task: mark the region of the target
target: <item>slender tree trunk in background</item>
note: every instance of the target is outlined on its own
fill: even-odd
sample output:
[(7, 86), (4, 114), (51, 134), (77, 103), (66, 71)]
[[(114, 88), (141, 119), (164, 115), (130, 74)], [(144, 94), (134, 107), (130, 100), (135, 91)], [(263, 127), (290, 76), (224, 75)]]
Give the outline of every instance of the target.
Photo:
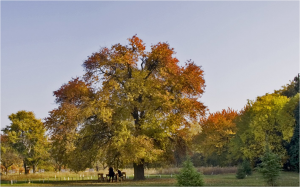
[(35, 173), (36, 167), (37, 166), (33, 165), (33, 173)]
[(134, 180), (145, 180), (144, 171), (144, 158), (143, 160), (142, 158), (141, 163), (137, 164), (135, 163), (133, 164), (134, 168)]
[(23, 162), (24, 164), (24, 168), (25, 174), (28, 174), (29, 172), (29, 170), (27, 170), (27, 167), (25, 159)]

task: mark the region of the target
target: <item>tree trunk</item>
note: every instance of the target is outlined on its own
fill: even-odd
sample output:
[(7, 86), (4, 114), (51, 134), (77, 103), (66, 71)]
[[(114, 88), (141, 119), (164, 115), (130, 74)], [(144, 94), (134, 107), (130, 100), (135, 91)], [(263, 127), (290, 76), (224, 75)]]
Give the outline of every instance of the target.
[(33, 173), (35, 173), (36, 167), (37, 166), (33, 165)]
[(142, 158), (141, 163), (137, 164), (135, 163), (133, 164), (134, 168), (134, 180), (145, 180), (144, 171), (144, 158), (143, 160)]
[(29, 172), (29, 170), (27, 170), (27, 167), (25, 159), (23, 162), (24, 164), (24, 168), (25, 174), (28, 174)]

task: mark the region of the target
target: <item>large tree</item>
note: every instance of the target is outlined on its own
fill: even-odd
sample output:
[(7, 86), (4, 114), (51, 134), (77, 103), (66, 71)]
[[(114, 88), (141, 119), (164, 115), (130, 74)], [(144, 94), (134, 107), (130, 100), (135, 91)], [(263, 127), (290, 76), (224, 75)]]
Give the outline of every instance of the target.
[[(74, 144), (77, 149), (86, 154), (85, 161), (95, 159), (99, 149), (106, 158), (108, 164), (121, 165), (133, 163), (134, 169), (134, 180), (144, 179), (144, 164), (169, 158), (173, 153), (178, 138), (189, 142), (199, 126), (198, 119), (205, 114), (206, 108), (199, 100), (204, 91), (204, 85), (203, 70), (191, 61), (187, 61), (184, 66), (180, 66), (178, 59), (174, 57), (174, 49), (170, 47), (168, 43), (160, 43), (151, 46), (151, 52), (145, 51), (145, 43), (135, 35), (129, 40), (129, 45), (116, 44), (109, 48), (101, 48), (99, 52), (94, 53), (82, 64), (86, 72), (83, 81), (92, 94), (85, 97), (77, 92), (66, 102), (79, 101), (71, 104), (81, 111), (77, 115), (77, 130), (78, 137)], [(56, 95), (59, 101), (64, 101), (60, 95)], [(64, 93), (65, 86), (60, 89)]]
[(8, 138), (8, 141), (14, 150), (16, 150), (18, 154), (22, 156), (25, 172), (27, 174), (27, 166), (32, 166), (34, 173), (36, 168), (40, 161), (48, 157), (48, 151), (47, 153), (48, 143), (47, 138), (45, 134), (45, 129), (44, 125), (40, 119), (36, 119), (34, 113), (22, 110), (10, 115), (9, 118), (11, 120), (11, 124), (2, 130)]

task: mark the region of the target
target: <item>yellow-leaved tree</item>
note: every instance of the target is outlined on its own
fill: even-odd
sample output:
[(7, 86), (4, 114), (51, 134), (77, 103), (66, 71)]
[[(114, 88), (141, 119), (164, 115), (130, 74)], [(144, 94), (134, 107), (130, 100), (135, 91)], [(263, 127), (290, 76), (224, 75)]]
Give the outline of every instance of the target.
[(292, 138), (295, 126), (295, 120), (293, 111), (297, 106), (299, 99), (299, 94), (295, 95), (294, 97), (290, 98), (276, 94), (267, 94), (258, 98), (254, 101), (250, 101), (236, 121), (237, 129), (236, 135), (232, 142), (232, 152), (236, 159), (241, 158), (250, 160), (254, 164), (258, 159), (261, 156), (266, 152), (265, 147), (268, 146), (271, 151), (281, 156), (283, 164), (288, 158), (287, 152), (285, 146)]

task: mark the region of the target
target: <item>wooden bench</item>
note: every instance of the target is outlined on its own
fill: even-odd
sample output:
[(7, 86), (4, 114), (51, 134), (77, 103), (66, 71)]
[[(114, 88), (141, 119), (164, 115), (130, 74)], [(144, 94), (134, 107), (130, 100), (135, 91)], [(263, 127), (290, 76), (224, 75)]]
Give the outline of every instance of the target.
[(115, 174), (115, 176), (116, 181), (121, 181), (121, 182), (126, 179), (126, 172), (120, 172), (122, 173), (122, 177), (121, 175), (120, 177), (118, 173)]
[(105, 176), (107, 182), (109, 182), (109, 174), (106, 174), (106, 178)]
[(123, 180), (127, 179), (126, 178), (126, 172), (122, 172), (121, 171), (122, 175), (120, 178)]
[[(114, 180), (117, 181), (118, 177), (116, 172), (114, 176), (112, 179), (114, 182)], [(106, 178), (105, 176), (107, 182), (110, 182), (109, 178), (109, 174), (106, 174)]]
[(104, 176), (103, 175), (105, 174), (101, 173), (98, 173), (98, 181), (103, 181), (104, 183)]

